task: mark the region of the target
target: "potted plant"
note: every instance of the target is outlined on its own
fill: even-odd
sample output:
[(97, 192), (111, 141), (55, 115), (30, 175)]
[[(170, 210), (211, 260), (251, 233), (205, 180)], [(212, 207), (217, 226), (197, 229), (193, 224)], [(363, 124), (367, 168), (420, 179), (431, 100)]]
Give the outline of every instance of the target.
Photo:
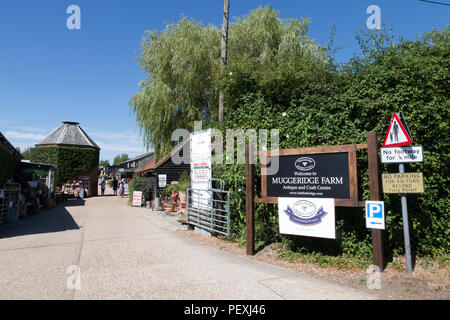
[(179, 190), (180, 206), (180, 211), (184, 214), (186, 214), (186, 197), (187, 199), (186, 192), (189, 187), (190, 187), (191, 183), (190, 177), (186, 170), (184, 171), (178, 182), (177, 186), (178, 192)]

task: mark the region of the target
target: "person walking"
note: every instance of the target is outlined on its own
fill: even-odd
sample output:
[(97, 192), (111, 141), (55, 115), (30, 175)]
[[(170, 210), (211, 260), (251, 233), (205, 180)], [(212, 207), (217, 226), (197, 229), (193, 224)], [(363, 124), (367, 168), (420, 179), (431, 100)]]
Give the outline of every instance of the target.
[(106, 183), (104, 179), (102, 179), (102, 181), (100, 185), (101, 185), (101, 194), (103, 197), (105, 193)]
[(117, 177), (114, 177), (113, 182), (113, 189), (114, 195), (117, 195), (117, 192), (118, 182), (116, 178)]
[(123, 198), (124, 192), (124, 186), (123, 182), (120, 182), (120, 185), (118, 195), (119, 196), (122, 198)]

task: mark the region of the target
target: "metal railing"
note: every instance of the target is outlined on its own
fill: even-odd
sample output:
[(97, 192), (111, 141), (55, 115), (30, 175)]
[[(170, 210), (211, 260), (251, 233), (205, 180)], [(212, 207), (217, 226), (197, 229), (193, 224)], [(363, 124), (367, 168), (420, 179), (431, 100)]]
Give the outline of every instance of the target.
[(186, 222), (189, 224), (210, 232), (230, 236), (230, 195), (229, 191), (224, 190), (224, 182), (218, 179), (214, 179), (220, 182), (220, 188), (209, 188), (206, 190), (201, 190), (189, 188), (187, 190), (187, 207)]

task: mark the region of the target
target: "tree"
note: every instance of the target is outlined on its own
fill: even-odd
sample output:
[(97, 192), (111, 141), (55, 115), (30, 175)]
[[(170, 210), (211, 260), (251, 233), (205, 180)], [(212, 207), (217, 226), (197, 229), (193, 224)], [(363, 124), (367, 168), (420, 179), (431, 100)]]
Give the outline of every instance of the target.
[(31, 152), (32, 154), (31, 149), (33, 148), (25, 148), (21, 153), (22, 157), (23, 155), (24, 160), (31, 160)]
[(129, 160), (128, 154), (126, 154), (122, 153), (122, 154), (116, 156), (113, 160), (113, 166), (117, 166), (126, 161)]
[(171, 134), (177, 128), (192, 129), (193, 121), (201, 119), (208, 121), (212, 118), (217, 118), (218, 92), (214, 82), (220, 66), (220, 32), (215, 26), (204, 26), (200, 23), (183, 17), (177, 24), (170, 24), (162, 31), (147, 31), (142, 41), (139, 61), (141, 66), (147, 73), (147, 77), (140, 83), (140, 91), (131, 97), (130, 105), (136, 116), (136, 120), (142, 134), (146, 148), (153, 147), (157, 158), (168, 153), (172, 149)]
[[(141, 82), (139, 91), (130, 98), (130, 107), (135, 114), (137, 123), (141, 131), (146, 147), (153, 147), (157, 159), (171, 151), (173, 145), (171, 139), (172, 132), (178, 128), (192, 130), (194, 120), (202, 120), (207, 127), (217, 122), (219, 95), (221, 85), (220, 80), (230, 75), (221, 65), (221, 30), (214, 26), (205, 26), (194, 20), (183, 18), (176, 24), (171, 24), (161, 31), (147, 31), (142, 41), (139, 59), (140, 66), (146, 71), (147, 77)], [(278, 12), (269, 7), (255, 9), (248, 15), (239, 18), (229, 25), (230, 31), (228, 46), (228, 68), (238, 64), (251, 64), (259, 61), (264, 64), (270, 64), (273, 68), (277, 68), (278, 58), (286, 63), (298, 56), (326, 61), (325, 51), (315, 42), (307, 38), (307, 20), (301, 21), (295, 19), (283, 20), (278, 17)]]
[(101, 160), (99, 163), (99, 165), (105, 167), (109, 167), (110, 165), (109, 160)]

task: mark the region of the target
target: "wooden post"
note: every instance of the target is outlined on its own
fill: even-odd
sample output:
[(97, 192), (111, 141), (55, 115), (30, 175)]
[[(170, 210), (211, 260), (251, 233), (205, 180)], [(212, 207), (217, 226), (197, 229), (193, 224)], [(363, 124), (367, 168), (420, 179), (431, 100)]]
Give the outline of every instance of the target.
[(255, 255), (255, 222), (254, 199), (254, 178), (255, 174), (254, 157), (254, 146), (250, 144), (250, 145), (246, 144), (246, 151), (245, 155), (246, 159), (246, 251), (247, 255)]
[[(368, 132), (368, 158), (369, 180), (370, 200), (381, 201), (382, 197), (380, 179), (379, 168), (378, 147), (377, 136), (376, 132)], [(383, 236), (383, 230), (376, 229), (372, 229), (373, 262), (373, 264), (379, 267), (382, 272), (384, 268)]]

